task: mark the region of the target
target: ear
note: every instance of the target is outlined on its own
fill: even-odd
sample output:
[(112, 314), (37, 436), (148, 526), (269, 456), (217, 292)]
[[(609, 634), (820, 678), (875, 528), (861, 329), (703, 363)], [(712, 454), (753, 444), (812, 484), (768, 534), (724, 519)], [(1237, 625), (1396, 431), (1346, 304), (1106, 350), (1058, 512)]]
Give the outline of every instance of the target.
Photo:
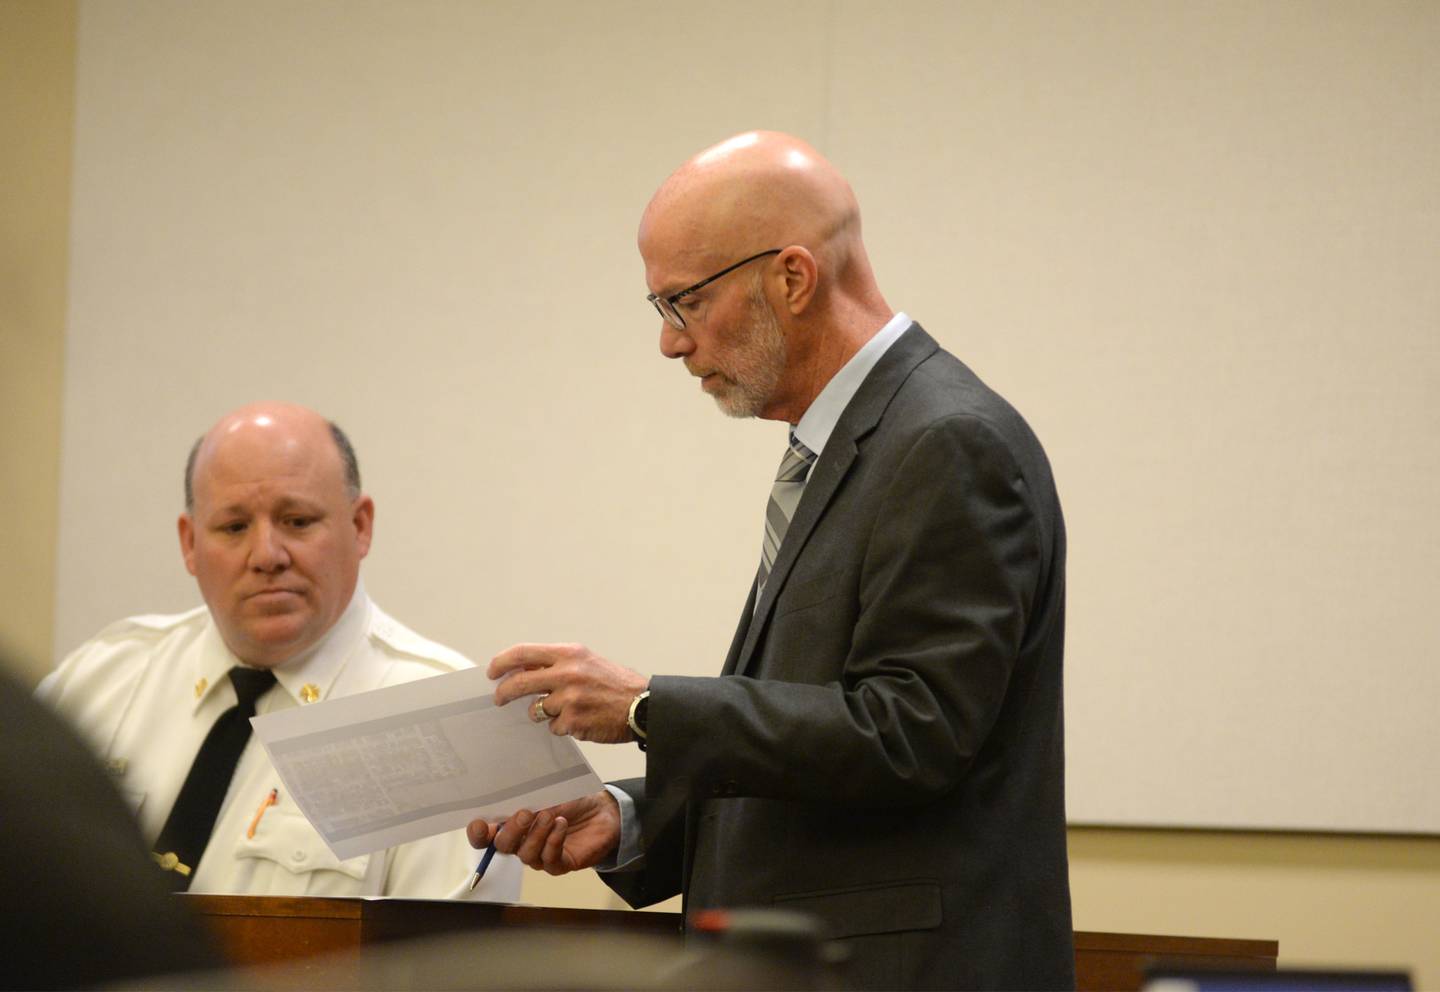
[(367, 495), (362, 495), (353, 506), (352, 521), (356, 529), (357, 543), (359, 550), (359, 557), (363, 559), (368, 553), (373, 535), (374, 514), (375, 510), (373, 499)]
[(187, 570), (192, 576), (196, 576), (195, 553), (195, 527), (192, 517), (187, 513), (180, 516), (177, 523), (178, 535), (183, 558)]
[(791, 315), (798, 315), (808, 307), (814, 296), (818, 283), (818, 265), (810, 251), (802, 246), (793, 245), (783, 250), (778, 258), (783, 268), (786, 306)]

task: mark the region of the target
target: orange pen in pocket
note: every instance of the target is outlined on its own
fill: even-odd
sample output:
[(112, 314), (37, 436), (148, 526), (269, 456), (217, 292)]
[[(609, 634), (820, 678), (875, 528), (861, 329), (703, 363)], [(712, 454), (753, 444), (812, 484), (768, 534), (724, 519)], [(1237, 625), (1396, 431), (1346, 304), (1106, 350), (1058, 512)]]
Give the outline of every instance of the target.
[(259, 824), (265, 812), (269, 807), (278, 804), (278, 789), (274, 787), (258, 807), (253, 819), (246, 832), (247, 839), (253, 839)]

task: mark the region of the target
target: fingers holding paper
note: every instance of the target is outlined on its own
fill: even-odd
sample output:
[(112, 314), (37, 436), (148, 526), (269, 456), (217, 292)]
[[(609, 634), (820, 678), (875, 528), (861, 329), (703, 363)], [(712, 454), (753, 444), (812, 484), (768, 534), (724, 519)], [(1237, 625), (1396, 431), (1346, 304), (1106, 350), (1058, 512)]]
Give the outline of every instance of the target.
[[(498, 706), (525, 699), (531, 720), (548, 723), (552, 733), (600, 743), (619, 743), (635, 739), (628, 724), (631, 702), (648, 687), (648, 677), (605, 659), (580, 644), (518, 644), (496, 655), (488, 667), (487, 676), (497, 682), (494, 699)], [(471, 845), (479, 848), (493, 843), (498, 852), (512, 854), (529, 867), (556, 875), (592, 867), (613, 854), (619, 846), (621, 819), (619, 804), (608, 791), (602, 791), (537, 811), (522, 809), (501, 824), (477, 819), (466, 828)]]
[(529, 867), (557, 875), (592, 867), (613, 853), (619, 845), (621, 817), (618, 804), (607, 790), (534, 812), (522, 809), (503, 823), (491, 823), (482, 819), (473, 820), (466, 829), (471, 846), (482, 848), (493, 842), (498, 852), (512, 854)]
[(518, 644), (493, 657), (486, 674), (499, 681), (494, 697), (498, 706), (530, 696), (530, 717), (538, 722), (548, 720), (553, 733), (601, 743), (620, 743), (635, 739), (628, 726), (629, 705), (648, 685), (648, 677), (603, 658), (581, 644)]

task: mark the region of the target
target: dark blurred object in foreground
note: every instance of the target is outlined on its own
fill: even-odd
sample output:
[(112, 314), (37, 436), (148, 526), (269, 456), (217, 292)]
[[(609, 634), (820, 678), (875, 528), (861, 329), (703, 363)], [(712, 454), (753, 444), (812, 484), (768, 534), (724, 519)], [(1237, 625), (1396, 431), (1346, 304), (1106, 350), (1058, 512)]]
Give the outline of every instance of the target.
[(1142, 992), (1410, 992), (1413, 986), (1408, 972), (1397, 970), (1365, 970), (1342, 968), (1280, 968), (1264, 971), (1173, 967), (1161, 963), (1149, 970)]
[(512, 927), (453, 933), (370, 946), (361, 954), (346, 953), (300, 959), (278, 966), (180, 976), (126, 983), (124, 988), (145, 989), (341, 990), (421, 989), (434, 990), (631, 990), (809, 990), (845, 988), (833, 962), (832, 945), (822, 939), (816, 921), (796, 913), (760, 910), (730, 912), (690, 938), (582, 929), (564, 930)]
[(0, 892), (8, 951), (0, 971), (0, 987), (22, 989), (85, 988), (138, 976), (214, 967), (220, 963), (206, 934), (170, 895), (151, 861), (133, 818), (97, 760), (73, 732), (8, 675), (6, 666), (0, 661), (0, 871)]

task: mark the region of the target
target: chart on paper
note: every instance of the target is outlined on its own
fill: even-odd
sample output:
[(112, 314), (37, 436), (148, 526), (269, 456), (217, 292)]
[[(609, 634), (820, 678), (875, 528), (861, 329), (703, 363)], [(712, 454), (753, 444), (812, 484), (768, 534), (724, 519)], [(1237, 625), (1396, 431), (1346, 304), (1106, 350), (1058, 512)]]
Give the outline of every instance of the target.
[(522, 807), (536, 809), (600, 790), (601, 783), (571, 738), (552, 735), (546, 725), (533, 723), (523, 702), (497, 708), (492, 701), (493, 684), (479, 669), (470, 669), (376, 691), (256, 717), (252, 723), (284, 785), (335, 854), (342, 859), (459, 827), (478, 817), (500, 818)]

